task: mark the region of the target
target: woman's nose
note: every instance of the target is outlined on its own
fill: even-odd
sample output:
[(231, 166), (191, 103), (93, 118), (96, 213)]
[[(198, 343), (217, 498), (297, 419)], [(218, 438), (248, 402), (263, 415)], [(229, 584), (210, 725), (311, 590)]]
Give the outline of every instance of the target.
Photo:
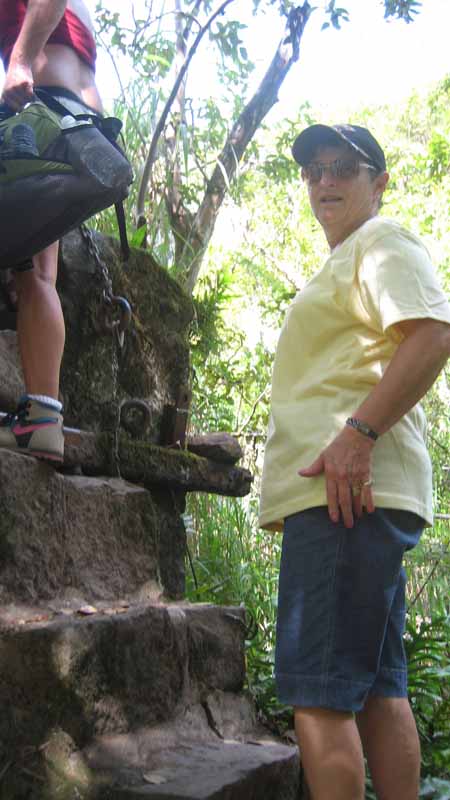
[(319, 184), (326, 186), (335, 185), (336, 181), (336, 178), (332, 171), (331, 167), (324, 165), (321, 169), (321, 175), (320, 179)]

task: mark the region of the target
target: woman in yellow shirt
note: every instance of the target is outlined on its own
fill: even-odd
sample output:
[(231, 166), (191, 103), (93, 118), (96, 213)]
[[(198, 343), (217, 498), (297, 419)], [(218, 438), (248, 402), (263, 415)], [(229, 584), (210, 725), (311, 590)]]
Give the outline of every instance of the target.
[(416, 727), (407, 698), (406, 664), (402, 641), (405, 614), (403, 552), (417, 544), (424, 525), (432, 522), (430, 460), (425, 446), (426, 422), (418, 402), (432, 384), (450, 355), (450, 307), (435, 276), (428, 254), (418, 239), (395, 223), (377, 216), (388, 178), (383, 150), (368, 130), (357, 126), (310, 126), (294, 142), (293, 155), (302, 168), (312, 209), (330, 244), (330, 257), (289, 308), (281, 334), (274, 365), (271, 414), (262, 481), (260, 523), (268, 529), (284, 530), (280, 575), (277, 629), (276, 678), (280, 701), (293, 705), (302, 760), (314, 800), (364, 800), (364, 747), (377, 795), (384, 800), (418, 800), (420, 751)]

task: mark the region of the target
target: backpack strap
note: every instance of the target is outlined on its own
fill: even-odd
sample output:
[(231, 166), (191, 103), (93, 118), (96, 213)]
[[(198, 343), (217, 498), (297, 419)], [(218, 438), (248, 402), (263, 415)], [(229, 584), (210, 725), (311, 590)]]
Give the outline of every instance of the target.
[(61, 116), (71, 115), (78, 119), (91, 119), (94, 121), (101, 118), (101, 114), (87, 106), (80, 100), (68, 98), (61, 97), (57, 99), (48, 91), (42, 88), (37, 87), (34, 91), (35, 96), (51, 110)]
[(55, 98), (48, 92), (43, 89), (39, 88), (35, 88), (34, 93), (38, 99), (46, 105), (49, 109), (62, 116), (70, 115), (74, 115), (72, 111), (67, 106), (63, 105), (60, 101)]
[(81, 101), (75, 99), (61, 97), (57, 99), (49, 92), (41, 88), (36, 88), (35, 93), (38, 99), (46, 105), (51, 110), (61, 116), (71, 115), (78, 120), (91, 120), (102, 133), (111, 143), (115, 143), (123, 127), (122, 121), (115, 117), (106, 117), (88, 106)]
[(124, 261), (128, 261), (130, 254), (130, 249), (127, 236), (125, 214), (124, 209), (123, 202), (119, 202), (115, 204), (115, 208), (117, 220), (119, 231), (122, 254)]
[[(62, 116), (71, 115), (78, 119), (91, 119), (107, 139), (125, 156), (124, 152), (116, 142), (122, 128), (122, 122), (118, 119), (114, 117), (102, 117), (102, 114), (88, 113), (76, 112), (70, 108), (71, 104), (69, 99), (66, 106), (58, 100), (50, 93), (41, 88), (35, 88), (35, 94), (49, 109)], [(130, 254), (130, 250), (127, 236), (125, 216), (123, 202), (115, 203), (115, 208), (120, 239), (123, 260), (127, 261)]]

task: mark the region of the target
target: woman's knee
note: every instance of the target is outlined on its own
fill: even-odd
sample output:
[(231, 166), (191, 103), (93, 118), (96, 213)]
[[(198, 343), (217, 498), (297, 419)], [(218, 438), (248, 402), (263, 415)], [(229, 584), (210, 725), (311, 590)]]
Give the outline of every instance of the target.
[(362, 710), (357, 716), (370, 717), (382, 716), (384, 718), (395, 718), (406, 715), (409, 716), (412, 714), (411, 707), (408, 698), (404, 697), (387, 697), (379, 695), (369, 695)]
[(59, 242), (56, 242), (34, 256), (33, 257), (33, 269), (29, 273), (25, 273), (25, 276), (33, 276), (34, 280), (41, 281), (55, 286), (57, 277), (58, 265)]
[(32, 261), (33, 265), (32, 269), (14, 274), (18, 295), (22, 294), (43, 288), (56, 286), (56, 282), (58, 267), (58, 254), (59, 250), (58, 243), (55, 243), (33, 257)]
[(334, 800), (361, 800), (364, 796), (364, 765), (361, 742), (354, 718), (352, 713), (320, 708), (296, 708), (294, 712), (296, 730), (301, 757), (312, 793), (313, 798), (327, 798)]

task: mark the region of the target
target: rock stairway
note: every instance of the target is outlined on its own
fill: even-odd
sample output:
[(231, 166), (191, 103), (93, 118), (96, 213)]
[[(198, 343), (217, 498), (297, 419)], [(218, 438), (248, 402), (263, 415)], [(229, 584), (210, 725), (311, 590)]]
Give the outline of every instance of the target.
[[(77, 230), (65, 237), (60, 248), (59, 287), (67, 329), (61, 384), (65, 424), (76, 429), (67, 433), (64, 469), (60, 472), (27, 456), (0, 450), (0, 800), (296, 800), (298, 793), (298, 751), (274, 741), (258, 723), (253, 705), (244, 692), (246, 617), (243, 609), (184, 603), (186, 538), (183, 516), (187, 491), (203, 491), (243, 497), (250, 490), (251, 474), (236, 465), (240, 448), (224, 454), (222, 436), (193, 437), (191, 453), (185, 451), (178, 429), (185, 432), (190, 371), (188, 333), (193, 314), (192, 301), (148, 253), (134, 251), (123, 269), (117, 242), (94, 234), (103, 258), (108, 263), (116, 294), (129, 298), (134, 316), (119, 352), (110, 327), (99, 325), (104, 315), (98, 272)], [(0, 332), (0, 413), (12, 410), (23, 389), (15, 332)], [(149, 419), (118, 431), (119, 409), (145, 402)]]
[[(157, 757), (141, 737), (139, 745), (144, 741), (144, 754), (133, 761), (125, 758), (123, 771), (116, 765), (114, 770), (104, 773), (109, 777), (113, 773), (115, 788), (106, 787), (99, 796), (113, 800), (140, 800), (145, 797), (154, 800), (263, 800), (296, 800), (295, 786), (298, 767), (295, 753), (288, 753), (286, 748), (280, 745), (254, 742), (250, 744), (231, 741), (194, 744), (181, 740), (173, 747), (166, 750)], [(121, 762), (121, 757), (112, 749), (117, 761)]]
[(82, 607), (82, 613), (69, 608), (10, 606), (0, 608), (1, 641), (0, 652), (0, 776), (0, 800), (136, 800), (143, 797), (170, 800), (291, 800), (297, 797), (298, 759), (296, 749), (274, 742), (258, 723), (252, 705), (242, 692), (245, 669), (244, 658), (245, 614), (242, 608), (182, 604), (150, 603), (131, 606), (98, 604), (95, 609)]

